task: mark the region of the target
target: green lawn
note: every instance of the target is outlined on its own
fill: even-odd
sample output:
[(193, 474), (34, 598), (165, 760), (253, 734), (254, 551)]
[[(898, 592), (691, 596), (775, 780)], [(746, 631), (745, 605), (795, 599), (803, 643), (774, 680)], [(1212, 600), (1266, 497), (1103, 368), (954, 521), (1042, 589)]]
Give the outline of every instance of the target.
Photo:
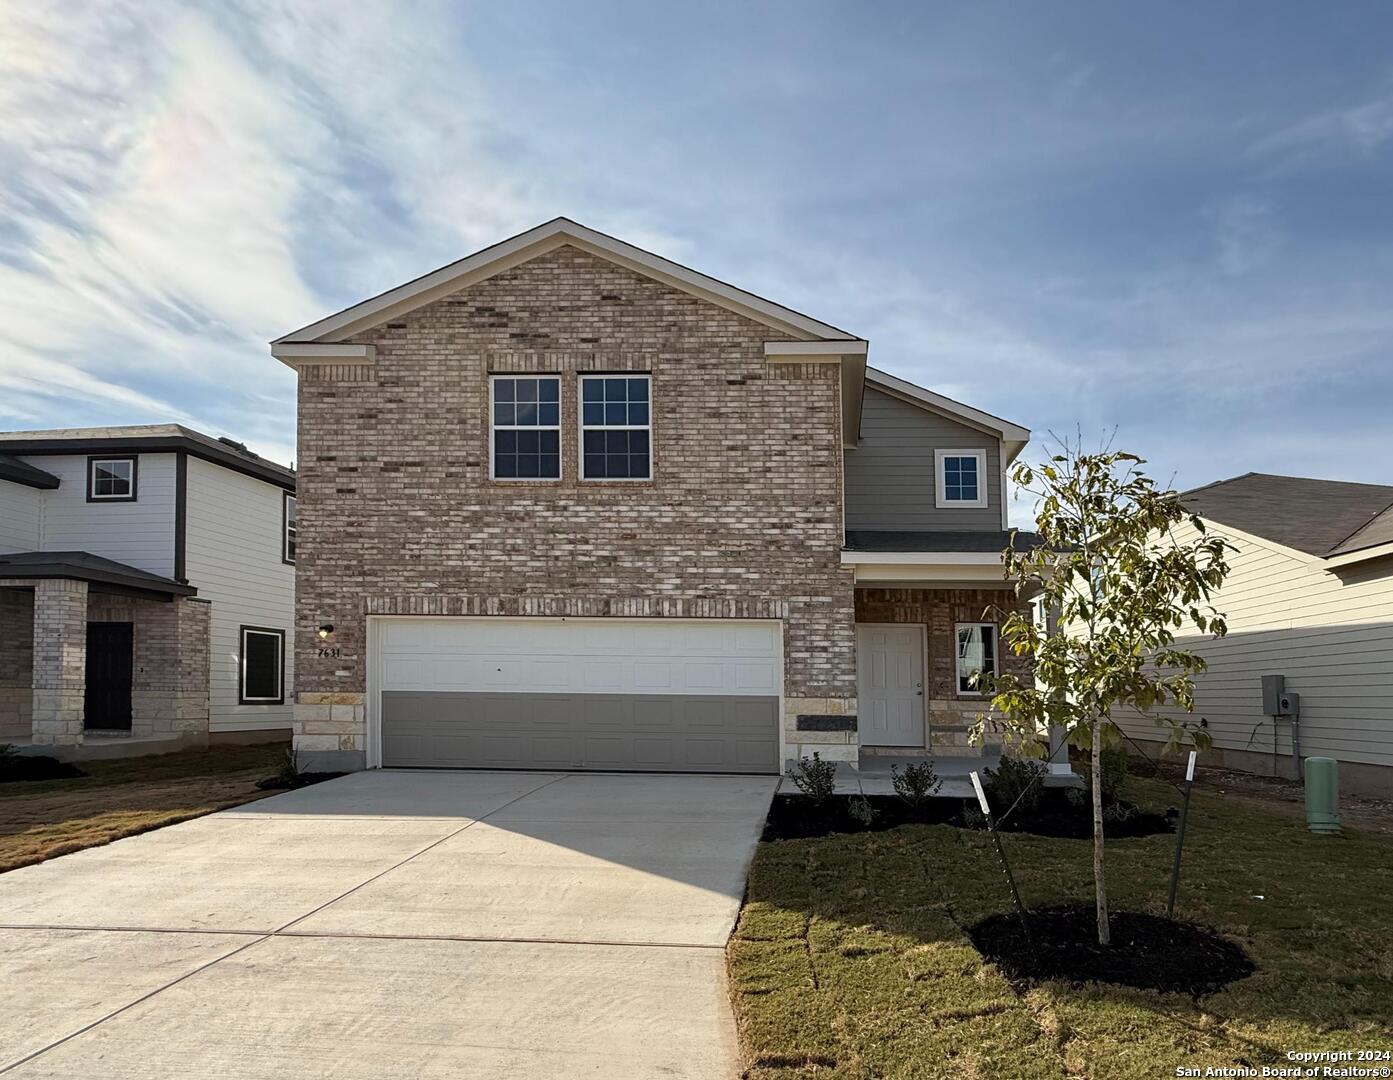
[[(1177, 916), (1215, 927), (1242, 945), (1257, 964), (1258, 973), (1203, 999), (1107, 986), (1053, 983), (1018, 992), (982, 960), (962, 930), (986, 915), (1010, 910), (1007, 887), (988, 836), (943, 826), (910, 826), (886, 832), (760, 844), (752, 867), (746, 904), (728, 951), (731, 988), (750, 1080), (790, 1080), (795, 1077), (1155, 1078), (1175, 1075), (1176, 1066), (1288, 1064), (1286, 1050), (1393, 1048), (1393, 836), (1348, 830), (1340, 837), (1314, 837), (1299, 819), (1197, 792), (1193, 800)], [(1009, 833), (1004, 838), (1026, 905), (1092, 898), (1090, 843)], [(1109, 841), (1110, 893), (1113, 907), (1163, 914), (1174, 836)], [(1158, 781), (1132, 779), (1128, 797), (1162, 807), (1176, 801), (1175, 792)]]

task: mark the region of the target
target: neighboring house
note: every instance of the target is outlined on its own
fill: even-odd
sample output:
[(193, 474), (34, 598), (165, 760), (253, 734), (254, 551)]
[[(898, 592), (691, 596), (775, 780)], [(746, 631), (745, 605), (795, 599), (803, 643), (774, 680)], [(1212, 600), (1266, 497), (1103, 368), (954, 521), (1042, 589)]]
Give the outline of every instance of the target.
[(216, 439), (174, 424), (141, 426), (0, 433), (0, 741), (50, 746), (67, 755), (206, 744), (211, 738), (272, 738), (291, 727), (293, 662), (287, 639), (294, 608), (295, 474), (226, 439)]
[[(1197, 677), (1194, 716), (1172, 711), (1174, 718), (1203, 722), (1215, 745), (1210, 759), (1227, 766), (1265, 774), (1296, 775), (1298, 756), (1328, 756), (1340, 760), (1342, 787), (1386, 796), (1393, 792), (1393, 487), (1250, 473), (1183, 493), (1183, 504), (1238, 549), (1229, 555), (1230, 574), (1213, 603), (1227, 618), (1228, 636), (1217, 640), (1190, 630), (1178, 643), (1206, 657), (1209, 671)], [(1264, 702), (1263, 677), (1284, 675), (1286, 693), (1299, 696), (1295, 721)], [(1148, 720), (1125, 725), (1136, 739), (1155, 739), (1160, 731)], [(1189, 523), (1175, 531), (1182, 542), (1195, 534)]]
[(978, 753), (965, 736), (984, 700), (968, 683), (971, 670), (1003, 664), (992, 606), (1017, 603), (1003, 580), (1001, 553), (1008, 543), (1004, 471), (1030, 437), (1025, 429), (869, 367), (864, 339), (564, 219), (557, 219), (276, 340), (271, 352), (299, 373), (299, 538), (295, 742), (316, 766), (459, 766), (777, 772), (787, 759), (814, 751), (853, 765), (869, 754)]

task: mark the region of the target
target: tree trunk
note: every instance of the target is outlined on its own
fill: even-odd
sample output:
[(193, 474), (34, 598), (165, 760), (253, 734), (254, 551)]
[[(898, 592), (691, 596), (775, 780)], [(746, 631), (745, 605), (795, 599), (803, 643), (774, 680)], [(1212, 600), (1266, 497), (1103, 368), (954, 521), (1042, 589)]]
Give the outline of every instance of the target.
[(1100, 945), (1110, 945), (1110, 930), (1108, 918), (1104, 863), (1104, 830), (1102, 808), (1102, 721), (1098, 720), (1093, 723), (1091, 751), (1091, 776), (1094, 840), (1093, 853), (1098, 938)]

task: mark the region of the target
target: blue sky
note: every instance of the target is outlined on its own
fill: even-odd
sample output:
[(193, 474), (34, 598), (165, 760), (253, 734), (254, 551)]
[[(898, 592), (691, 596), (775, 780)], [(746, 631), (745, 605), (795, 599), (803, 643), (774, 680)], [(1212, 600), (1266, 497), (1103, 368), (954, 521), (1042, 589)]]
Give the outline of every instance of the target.
[(7, 5), (0, 49), (0, 426), (15, 428), (181, 420), (287, 461), (293, 457), (294, 378), (266, 350), (269, 338), (561, 213), (870, 338), (872, 363), (1035, 429), (1115, 436), (1181, 487), (1253, 469), (1388, 483), (1393, 433), (1393, 7), (1383, 3), (1267, 3), (553, 4), (111, 3)]

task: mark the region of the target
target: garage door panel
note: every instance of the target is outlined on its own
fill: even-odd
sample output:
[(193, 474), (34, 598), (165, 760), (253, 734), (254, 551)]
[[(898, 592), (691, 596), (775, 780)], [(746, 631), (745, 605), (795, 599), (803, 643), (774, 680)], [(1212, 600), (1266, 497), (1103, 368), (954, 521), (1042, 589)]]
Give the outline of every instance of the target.
[(374, 666), (378, 674), (382, 760), (384, 765), (525, 768), (578, 768), (777, 772), (782, 627), (777, 622), (422, 618), (382, 621), (375, 636)]

